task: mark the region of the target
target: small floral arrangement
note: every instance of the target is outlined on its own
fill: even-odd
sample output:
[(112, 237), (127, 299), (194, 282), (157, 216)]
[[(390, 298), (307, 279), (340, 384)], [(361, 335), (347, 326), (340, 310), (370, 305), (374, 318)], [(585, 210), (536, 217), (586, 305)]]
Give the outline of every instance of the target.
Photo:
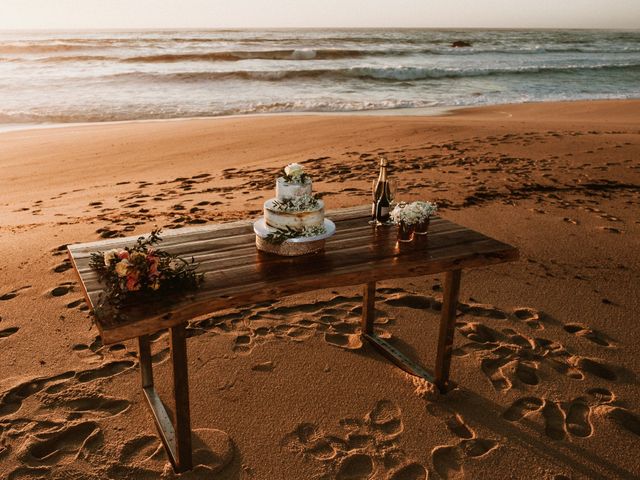
[(310, 237), (321, 235), (327, 232), (323, 224), (322, 226), (306, 227), (302, 229), (295, 229), (291, 227), (287, 227), (283, 229), (277, 229), (273, 232), (268, 234), (265, 238), (266, 241), (273, 244), (280, 244), (291, 238)]
[(437, 205), (431, 202), (418, 201), (409, 204), (402, 202), (398, 203), (391, 213), (392, 220), (397, 224), (403, 223), (407, 225), (416, 225), (426, 221), (432, 215), (437, 211)]
[(313, 195), (306, 194), (301, 196), (279, 200), (274, 200), (273, 205), (273, 209), (282, 212), (290, 212), (313, 211), (319, 208), (319, 200)]
[(155, 248), (154, 245), (161, 241), (160, 230), (156, 229), (152, 231), (148, 238), (140, 237), (134, 246), (121, 249), (114, 249), (104, 252), (96, 252), (91, 254), (90, 267), (97, 271), (100, 280), (106, 284), (105, 292), (102, 301), (117, 309), (125, 305), (127, 301), (135, 296), (151, 295), (158, 296), (165, 293), (194, 289), (198, 287), (204, 277), (195, 272), (197, 265), (193, 258), (189, 261)]
[(286, 182), (290, 183), (305, 184), (310, 180), (310, 176), (304, 172), (304, 167), (297, 163), (292, 163), (283, 168), (283, 175), (282, 175)]

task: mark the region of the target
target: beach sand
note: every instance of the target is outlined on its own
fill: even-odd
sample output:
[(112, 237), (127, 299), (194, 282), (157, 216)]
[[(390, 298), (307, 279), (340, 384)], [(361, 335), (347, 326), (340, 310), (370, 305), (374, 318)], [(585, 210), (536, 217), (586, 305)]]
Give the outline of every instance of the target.
[[(174, 479), (140, 390), (135, 342), (103, 346), (88, 314), (78, 282), (66, 259), (65, 244), (147, 232), (156, 225), (164, 229), (260, 216), (263, 201), (273, 196), (277, 171), (290, 162), (303, 162), (329, 209), (370, 203), (370, 181), (377, 175), (376, 156), (386, 154), (399, 184), (398, 199), (435, 199), (443, 216), (520, 248), (520, 261), (463, 274), (451, 378), (460, 386), (443, 398), (390, 364), (358, 339), (362, 287), (320, 291), (217, 313), (208, 320), (193, 324), (188, 342), (192, 425), (198, 442), (208, 446), (196, 458), (205, 463), (179, 478), (324, 479), (524, 478), (528, 479), (633, 478), (640, 477), (640, 353), (640, 101), (596, 101), (498, 106), (460, 110), (440, 117), (315, 115), (204, 119), (78, 126), (5, 132), (0, 142), (0, 479)], [(378, 328), (428, 368), (433, 366), (443, 275), (379, 283)], [(160, 393), (169, 399), (168, 337), (162, 331), (153, 337), (156, 383)]]

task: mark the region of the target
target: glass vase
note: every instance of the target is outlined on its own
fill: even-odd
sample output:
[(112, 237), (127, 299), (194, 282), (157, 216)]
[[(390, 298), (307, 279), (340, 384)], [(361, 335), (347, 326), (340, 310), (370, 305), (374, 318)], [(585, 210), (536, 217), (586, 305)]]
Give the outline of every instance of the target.
[(416, 224), (414, 232), (415, 235), (427, 235), (429, 226), (429, 218), (427, 218), (417, 224)]
[(398, 236), (397, 238), (399, 242), (409, 242), (412, 240), (414, 231), (414, 225), (403, 222), (398, 222)]

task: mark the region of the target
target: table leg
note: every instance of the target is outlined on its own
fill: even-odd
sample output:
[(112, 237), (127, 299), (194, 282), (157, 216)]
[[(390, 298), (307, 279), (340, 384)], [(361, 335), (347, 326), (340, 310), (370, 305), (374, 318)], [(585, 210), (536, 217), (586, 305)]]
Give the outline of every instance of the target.
[(375, 302), (376, 282), (370, 282), (364, 288), (363, 308), (362, 319), (362, 335), (368, 341), (384, 356), (400, 368), (410, 374), (421, 377), (431, 383), (434, 383), (433, 376), (424, 370), (421, 366), (414, 362), (387, 341), (381, 338), (374, 332), (375, 310)]
[(376, 286), (376, 282), (371, 282), (366, 284), (364, 288), (363, 299), (362, 324), (362, 332), (365, 334), (372, 334), (374, 331), (373, 327), (375, 318), (375, 304)]
[(160, 437), (174, 470), (178, 473), (192, 469), (192, 454), (189, 399), (185, 324), (170, 328), (171, 342), (171, 359), (173, 367), (173, 394), (175, 402), (175, 429), (163, 403), (154, 387), (153, 376), (153, 369), (149, 338), (146, 334), (138, 338), (139, 346), (139, 359), (143, 392), (153, 416)]
[(460, 287), (461, 274), (461, 270), (455, 270), (446, 273), (444, 289), (443, 302), (441, 314), (435, 370), (435, 382), (442, 394), (447, 392), (449, 381), (449, 374), (452, 352), (455, 324), (457, 305)]
[(190, 470), (192, 467), (192, 454), (189, 393), (188, 376), (188, 367), (186, 345), (186, 332), (185, 323), (171, 329), (171, 355), (173, 362), (173, 390), (175, 403), (176, 452), (176, 462), (182, 470)]

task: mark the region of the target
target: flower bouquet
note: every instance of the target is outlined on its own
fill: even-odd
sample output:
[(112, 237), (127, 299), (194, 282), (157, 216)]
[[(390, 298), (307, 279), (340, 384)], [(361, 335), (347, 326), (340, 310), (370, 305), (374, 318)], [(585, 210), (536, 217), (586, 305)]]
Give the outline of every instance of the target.
[(196, 274), (197, 265), (193, 258), (189, 261), (155, 248), (154, 245), (161, 241), (159, 229), (152, 231), (148, 238), (140, 237), (134, 246), (121, 249), (114, 249), (104, 252), (96, 252), (91, 254), (90, 266), (98, 273), (98, 277), (105, 285), (105, 291), (101, 300), (101, 307), (109, 306), (117, 310), (134, 301), (159, 298), (166, 293), (174, 293), (197, 288), (203, 279), (202, 274)]
[(430, 216), (434, 214), (437, 210), (437, 205), (431, 202), (418, 201), (408, 204), (404, 202), (400, 202), (391, 213), (391, 217), (393, 221), (398, 227), (398, 240), (402, 242), (411, 241), (414, 235), (426, 235), (428, 230)]

